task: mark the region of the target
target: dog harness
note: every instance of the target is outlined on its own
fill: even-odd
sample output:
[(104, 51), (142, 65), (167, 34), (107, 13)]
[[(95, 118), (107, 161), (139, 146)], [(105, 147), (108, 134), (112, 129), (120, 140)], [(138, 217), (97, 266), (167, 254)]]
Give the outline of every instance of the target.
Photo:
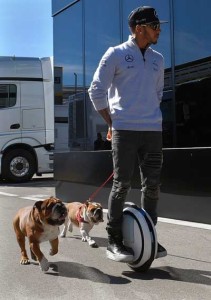
[(85, 221), (84, 217), (81, 216), (81, 212), (84, 205), (81, 205), (79, 208), (79, 209), (76, 215), (76, 219), (78, 222), (79, 223), (90, 223), (86, 221)]

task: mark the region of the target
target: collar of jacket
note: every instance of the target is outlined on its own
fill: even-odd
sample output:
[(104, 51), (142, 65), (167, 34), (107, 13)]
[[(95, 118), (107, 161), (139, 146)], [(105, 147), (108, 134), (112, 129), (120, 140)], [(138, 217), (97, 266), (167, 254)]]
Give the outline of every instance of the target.
[[(140, 49), (137, 44), (135, 38), (131, 35), (129, 35), (128, 40), (129, 41), (127, 41), (129, 46), (131, 47), (135, 47), (136, 48), (140, 51)], [(151, 51), (151, 47), (148, 47), (145, 52), (146, 54), (146, 52)]]

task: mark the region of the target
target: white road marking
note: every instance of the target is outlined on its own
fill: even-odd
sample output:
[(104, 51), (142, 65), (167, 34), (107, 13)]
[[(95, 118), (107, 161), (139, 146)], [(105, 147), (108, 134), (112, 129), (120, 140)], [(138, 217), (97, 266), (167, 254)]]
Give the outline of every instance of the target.
[(177, 225), (188, 226), (202, 229), (206, 229), (211, 230), (211, 225), (202, 223), (193, 222), (180, 220), (164, 218), (159, 217), (158, 220), (158, 221), (162, 222), (169, 223)]
[(19, 198), (24, 199), (32, 201), (38, 201), (43, 200), (49, 198), (49, 195), (27, 195), (29, 196), (21, 197)]
[(15, 197), (19, 197), (17, 195), (3, 192), (0, 192), (0, 195), (8, 196)]
[[(211, 225), (207, 224), (194, 222), (178, 220), (174, 219), (164, 218), (159, 217), (158, 220), (160, 222), (168, 223), (183, 226), (187, 226), (195, 228), (210, 230), (211, 230)], [(4, 192), (0, 192), (0, 195), (11, 197), (16, 197), (27, 200), (34, 201), (38, 201), (43, 200), (49, 197), (49, 195), (42, 194), (30, 195), (23, 197), (21, 197), (15, 194), (6, 193)], [(105, 213), (108, 213), (108, 209), (103, 209), (104, 214)]]
[[(159, 222), (163, 222), (177, 225), (193, 227), (195, 228), (211, 230), (211, 225), (207, 224), (194, 222), (178, 220), (166, 218), (163, 218), (159, 217), (158, 220)], [(105, 213), (108, 213), (108, 209), (103, 209), (104, 214)]]

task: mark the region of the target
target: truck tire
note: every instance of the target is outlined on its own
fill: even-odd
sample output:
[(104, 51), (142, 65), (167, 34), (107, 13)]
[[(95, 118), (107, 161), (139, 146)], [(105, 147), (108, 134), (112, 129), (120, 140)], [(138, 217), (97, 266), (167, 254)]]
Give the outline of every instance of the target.
[(3, 157), (2, 173), (2, 177), (6, 180), (10, 182), (18, 183), (25, 182), (29, 181), (32, 178), (36, 171), (36, 162), (34, 157), (33, 154), (28, 151), (24, 149), (14, 149), (6, 153), (4, 159)]

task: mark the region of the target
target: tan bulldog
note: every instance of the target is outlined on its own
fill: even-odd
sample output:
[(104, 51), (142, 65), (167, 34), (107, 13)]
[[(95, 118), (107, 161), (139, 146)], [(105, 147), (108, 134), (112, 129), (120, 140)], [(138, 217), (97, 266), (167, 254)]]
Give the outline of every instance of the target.
[(90, 247), (99, 247), (96, 243), (89, 235), (90, 230), (94, 227), (92, 226), (99, 224), (99, 222), (103, 222), (103, 209), (100, 203), (92, 202), (87, 200), (84, 204), (79, 202), (73, 202), (66, 204), (68, 215), (66, 218), (63, 229), (60, 236), (65, 237), (68, 229), (71, 233), (73, 230), (73, 225), (79, 227), (82, 238), (82, 241), (86, 242), (87, 241)]
[(59, 226), (63, 224), (67, 215), (67, 211), (66, 206), (61, 202), (63, 201), (53, 197), (51, 197), (43, 201), (39, 201), (35, 202), (34, 206), (30, 206), (22, 208), (18, 211), (14, 218), (13, 223), (18, 243), (21, 249), (21, 258), (20, 263), (25, 265), (30, 263), (26, 250), (25, 245), (25, 237), (29, 238), (28, 239), (31, 252), (31, 258), (38, 261), (42, 271), (47, 271), (49, 267), (48, 261), (43, 254), (40, 249), (40, 243), (46, 241), (50, 241), (51, 248), (49, 254), (54, 256), (58, 251), (58, 244)]

